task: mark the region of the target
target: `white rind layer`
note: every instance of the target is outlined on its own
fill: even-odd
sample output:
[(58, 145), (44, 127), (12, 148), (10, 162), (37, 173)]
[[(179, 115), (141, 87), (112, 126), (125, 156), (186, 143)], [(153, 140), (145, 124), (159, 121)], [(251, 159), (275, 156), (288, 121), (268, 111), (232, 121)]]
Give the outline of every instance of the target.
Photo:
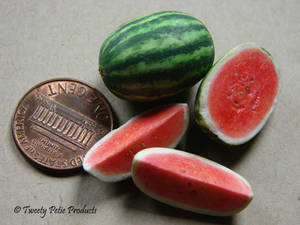
[[(131, 175), (130, 171), (127, 173), (123, 173), (116, 175), (107, 175), (98, 170), (93, 167), (95, 165), (92, 165), (87, 162), (89, 157), (92, 157), (93, 154), (98, 148), (100, 146), (108, 140), (113, 137), (114, 134), (121, 130), (133, 121), (145, 114), (146, 114), (158, 108), (155, 108), (142, 113), (136, 116), (135, 116), (129, 120), (124, 124), (118, 128), (110, 132), (92, 146), (92, 147), (87, 153), (84, 158), (83, 165), (83, 169), (99, 179), (106, 182), (115, 182), (123, 180), (129, 178)], [(183, 106), (184, 108), (184, 117), (185, 125), (182, 131), (177, 139), (169, 146), (164, 146), (172, 148), (177, 146), (184, 135), (188, 127), (189, 121), (189, 112), (188, 105), (185, 103), (181, 103), (179, 104), (175, 104), (171, 105), (161, 106), (159, 108), (164, 108), (174, 106)]]
[[(197, 213), (218, 216), (229, 216), (237, 213), (246, 208), (253, 198), (253, 192), (251, 187), (247, 180), (237, 173), (215, 162), (202, 157), (197, 155), (182, 151), (169, 148), (149, 148), (141, 151), (137, 153), (134, 157), (132, 164), (131, 172), (132, 174), (132, 178), (137, 187), (143, 192), (154, 199), (169, 205), (179, 208)], [(137, 167), (139, 163), (143, 161), (147, 156), (153, 154), (162, 154), (162, 156), (168, 154), (178, 154), (178, 155), (197, 159), (211, 165), (219, 168), (235, 176), (242, 181), (248, 186), (250, 191), (249, 198), (248, 202), (244, 206), (233, 211), (228, 212), (224, 212), (216, 211), (200, 208), (195, 207), (166, 198), (155, 194), (150, 191), (145, 189), (142, 184), (139, 183), (138, 179), (135, 178), (135, 167)]]
[(251, 132), (247, 135), (243, 137), (239, 138), (233, 138), (226, 135), (218, 129), (216, 125), (212, 119), (208, 107), (207, 100), (210, 86), (214, 81), (217, 76), (219, 69), (235, 56), (244, 50), (254, 48), (259, 50), (266, 55), (271, 59), (275, 67), (276, 73), (279, 79), (280, 79), (279, 75), (279, 71), (275, 64), (273, 59), (269, 53), (264, 49), (260, 47), (253, 43), (246, 43), (239, 45), (231, 50), (216, 63), (209, 72), (204, 80), (199, 93), (201, 98), (196, 100), (201, 102), (200, 103), (199, 111), (195, 113), (199, 113), (204, 121), (201, 121), (201, 125), (206, 127), (211, 132), (224, 142), (230, 145), (239, 145), (245, 143), (251, 139), (263, 128), (274, 109), (277, 103), (277, 99), (279, 94), (280, 82), (279, 83), (277, 94), (270, 109), (264, 118), (258, 126)]

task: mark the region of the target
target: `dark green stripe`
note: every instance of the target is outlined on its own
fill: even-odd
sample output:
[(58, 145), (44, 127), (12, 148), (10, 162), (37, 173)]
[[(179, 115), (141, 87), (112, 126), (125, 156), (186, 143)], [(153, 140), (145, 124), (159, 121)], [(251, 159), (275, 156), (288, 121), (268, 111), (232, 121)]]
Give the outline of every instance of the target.
[[(207, 73), (211, 66), (214, 58), (213, 52), (211, 55), (207, 55), (202, 57), (198, 59), (193, 59), (185, 63), (179, 64), (175, 67), (167, 70), (159, 71), (150, 71), (146, 74), (138, 74), (127, 76), (118, 75), (108, 76), (103, 76), (104, 82), (111, 88), (119, 91), (126, 94), (126, 89), (123, 88), (128, 84), (133, 85), (131, 84), (137, 83), (139, 88), (148, 84), (158, 81), (162, 84), (159, 88), (157, 85), (152, 87), (152, 91), (156, 92), (160, 90), (165, 91), (169, 88), (182, 88), (193, 84), (198, 81)], [(179, 82), (173, 87), (167, 85), (170, 80)], [(185, 76), (191, 71), (197, 71), (188, 77)], [(157, 92), (152, 94), (158, 94)], [(139, 92), (139, 90), (136, 91)]]
[[(104, 76), (103, 79), (108, 88), (114, 93), (120, 97), (135, 100), (152, 99), (156, 99), (160, 97), (160, 96), (171, 95), (178, 93), (191, 86), (198, 82), (208, 72), (211, 67), (213, 63), (214, 56), (214, 52), (212, 52), (212, 55), (204, 57), (198, 60), (194, 60), (184, 65), (178, 66), (177, 68), (171, 69), (162, 73), (151, 73), (144, 75), (134, 75), (131, 77), (118, 76), (114, 76), (108, 77)], [(133, 86), (136, 84), (138, 88), (134, 90), (127, 89), (128, 85)], [(188, 74), (192, 66), (194, 69), (194, 73)], [(172, 83), (172, 87), (169, 81), (177, 81), (177, 83)], [(155, 80), (157, 82), (154, 84)], [(159, 85), (156, 83), (159, 82)]]
[(171, 13), (178, 14), (182, 14), (184, 13), (173, 11), (165, 11), (163, 12), (159, 12), (155, 13), (145, 16), (134, 19), (123, 24), (118, 27), (105, 41), (102, 45), (100, 52), (101, 54), (103, 51), (105, 47), (106, 49), (106, 43), (116, 36), (118, 32), (120, 32), (126, 28), (130, 26), (138, 23), (144, 20), (146, 20), (151, 17), (155, 17), (155, 16), (160, 14), (163, 15)]
[[(102, 54), (102, 53), (107, 46), (107, 42), (109, 42), (113, 39), (117, 37), (123, 30), (130, 26), (137, 24), (142, 21), (145, 21), (146, 23), (146, 20), (152, 17), (154, 17), (161, 14), (161, 16), (162, 16), (166, 14), (170, 15), (169, 14), (171, 13), (176, 14), (182, 14), (184, 13), (173, 11), (166, 11), (162, 12), (159, 12), (155, 13), (145, 16), (134, 19), (123, 24), (116, 29), (105, 41), (102, 45), (101, 47), (100, 54)], [(156, 18), (158, 18), (157, 16)]]
[[(119, 36), (112, 40), (109, 41), (111, 42), (107, 45), (106, 49), (108, 49), (108, 50), (115, 46), (122, 40), (126, 38), (130, 33), (135, 32), (140, 29), (141, 25), (142, 26), (150, 25), (154, 27), (152, 28), (155, 29), (155, 26), (162, 22), (163, 22), (167, 19), (183, 19), (197, 21), (196, 19), (188, 15), (174, 14), (169, 14), (165, 15), (162, 15), (162, 16), (146, 22), (137, 26), (135, 26), (120, 34)], [(201, 24), (200, 20), (199, 23), (200, 24)], [(154, 30), (153, 30), (154, 32), (156, 31)]]
[(167, 48), (160, 51), (142, 53), (137, 55), (135, 55), (130, 58), (128, 58), (122, 62), (114, 65), (109, 66), (110, 64), (104, 68), (103, 69), (104, 73), (107, 74), (111, 73), (113, 71), (120, 71), (130, 66), (137, 64), (141, 62), (148, 63), (153, 63), (161, 60), (171, 56), (177, 56), (181, 54), (193, 54), (194, 51), (198, 50), (203, 47), (212, 46), (213, 44), (211, 39), (206, 37), (205, 40), (198, 40), (177, 48)]
[[(164, 34), (168, 34), (169, 36), (176, 37), (180, 40), (182, 33), (191, 31), (198, 30), (200, 31), (204, 29), (204, 25), (190, 25), (188, 26), (176, 27), (170, 26), (162, 27), (153, 31), (152, 31), (138, 35), (136, 35), (114, 49), (114, 51), (108, 54), (104, 54), (101, 56), (100, 63), (102, 65), (110, 65), (112, 59), (118, 54), (130, 46), (138, 46), (138, 43), (146, 40), (148, 41), (152, 39), (161, 39), (160, 35)], [(126, 61), (128, 65), (133, 64), (127, 62), (130, 61), (130, 58), (129, 57)], [(210, 37), (204, 36), (205, 35), (202, 36), (206, 38), (206, 40), (210, 40)], [(147, 53), (143, 53), (145, 57), (149, 57)], [(155, 53), (159, 54), (160, 53), (154, 50), (156, 49), (152, 49), (156, 52)], [(137, 56), (141, 57), (143, 55), (141, 54)], [(137, 58), (139, 57), (134, 57)]]

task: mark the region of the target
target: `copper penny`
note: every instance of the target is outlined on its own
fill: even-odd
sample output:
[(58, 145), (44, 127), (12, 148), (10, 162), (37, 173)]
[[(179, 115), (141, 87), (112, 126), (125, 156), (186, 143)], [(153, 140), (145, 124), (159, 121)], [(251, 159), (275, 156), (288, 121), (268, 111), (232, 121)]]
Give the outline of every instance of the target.
[(51, 80), (38, 84), (26, 93), (19, 103), (15, 112), (12, 123), (12, 131), (14, 139), (21, 152), (31, 161), (44, 168), (59, 171), (64, 171), (76, 169), (82, 167), (83, 158), (90, 147), (113, 128), (113, 115), (110, 105), (104, 96), (99, 92), (93, 88), (81, 82), (74, 80), (63, 79), (61, 80)]

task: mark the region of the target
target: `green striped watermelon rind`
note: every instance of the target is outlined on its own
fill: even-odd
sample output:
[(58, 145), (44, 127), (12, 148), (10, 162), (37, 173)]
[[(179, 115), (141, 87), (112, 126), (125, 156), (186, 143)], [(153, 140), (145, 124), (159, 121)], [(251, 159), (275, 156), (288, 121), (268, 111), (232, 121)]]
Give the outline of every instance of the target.
[[(99, 71), (104, 82), (111, 92), (122, 98), (135, 101), (151, 101), (171, 96), (176, 94), (195, 84), (205, 75), (213, 64), (214, 56), (214, 48), (212, 39), (210, 33), (201, 21), (189, 15), (182, 12), (172, 11), (165, 11), (152, 14), (131, 20), (120, 26), (106, 39), (102, 45), (99, 56)], [(132, 53), (132, 48), (139, 48), (138, 55)], [(155, 32), (160, 32), (167, 37), (155, 36)], [(166, 42), (164, 46), (162, 42), (170, 37), (173, 42)], [(177, 35), (181, 42), (172, 40)], [(141, 23), (149, 25), (148, 27), (140, 26)], [(169, 24), (176, 20), (176, 24)], [(145, 34), (144, 29), (149, 29)], [(152, 21), (159, 21), (156, 24)], [(154, 47), (149, 45), (154, 43)], [(141, 42), (147, 42), (145, 45)], [(146, 23), (150, 21), (150, 25)], [(179, 51), (181, 53), (176, 55)]]
[[(133, 181), (139, 189), (147, 195), (154, 199), (166, 204), (185, 210), (197, 213), (215, 216), (228, 216), (236, 214), (240, 212), (248, 206), (252, 200), (254, 195), (251, 186), (247, 180), (239, 174), (228, 168), (222, 165), (198, 155), (175, 149), (171, 148), (162, 148), (156, 147), (158, 148), (148, 148), (141, 151), (136, 154), (133, 159), (131, 171)], [(135, 169), (139, 162), (149, 155), (154, 154), (176, 154), (188, 157), (195, 158), (206, 163), (219, 168), (235, 176), (245, 183), (249, 187), (250, 191), (249, 199), (247, 204), (242, 207), (230, 212), (223, 212), (197, 208), (186, 204), (180, 203), (170, 199), (159, 196), (145, 189), (138, 181), (135, 177)]]
[[(200, 84), (196, 95), (194, 109), (194, 118), (196, 122), (204, 133), (208, 134), (209, 137), (214, 140), (225, 145), (236, 146), (244, 144), (250, 140), (258, 134), (264, 126), (277, 105), (278, 98), (280, 91), (281, 87), (280, 78), (280, 72), (276, 62), (272, 56), (265, 48), (261, 47), (254, 43), (250, 42), (246, 42), (238, 45), (229, 51), (214, 64), (211, 68), (207, 74), (203, 79)], [(210, 116), (209, 111), (206, 106), (206, 100), (208, 96), (208, 91), (209, 87), (218, 71), (228, 60), (247, 48), (254, 48), (258, 49), (266, 55), (272, 60), (274, 66), (279, 80), (278, 85), (278, 89), (277, 94), (269, 111), (260, 124), (255, 130), (248, 135), (244, 137), (240, 138), (232, 138), (225, 135), (220, 131), (216, 127), (213, 122)]]

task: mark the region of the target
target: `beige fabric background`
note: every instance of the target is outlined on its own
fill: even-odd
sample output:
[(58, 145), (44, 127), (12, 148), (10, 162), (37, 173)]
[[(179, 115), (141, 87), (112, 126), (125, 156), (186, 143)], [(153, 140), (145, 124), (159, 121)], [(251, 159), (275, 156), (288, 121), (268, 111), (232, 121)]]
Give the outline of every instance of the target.
[[(300, 224), (300, 95), (300, 2), (296, 0), (286, 1), (264, 1), (180, 0), (116, 1), (93, 0), (81, 1), (12, 0), (0, 2), (0, 92), (1, 99), (0, 122), (1, 141), (0, 154), (0, 224), (98, 224), (102, 225), (119, 224), (126, 225), (141, 224), (145, 225), (152, 224), (224, 224), (263, 225), (272, 224), (293, 225)], [(227, 149), (208, 140), (192, 122), (187, 136), (185, 149), (211, 159), (231, 168), (245, 177), (252, 185), (255, 196), (248, 208), (236, 216), (221, 218), (194, 214), (173, 208), (157, 202), (142, 194), (130, 180), (115, 184), (106, 184), (84, 173), (69, 177), (52, 177), (44, 174), (31, 166), (18, 151), (11, 137), (10, 127), (12, 115), (19, 100), (33, 85), (48, 79), (65, 77), (78, 79), (98, 89), (109, 99), (121, 124), (137, 113), (156, 104), (133, 104), (117, 98), (108, 91), (99, 76), (97, 70), (98, 52), (102, 42), (118, 25), (132, 18), (161, 10), (178, 10), (186, 12), (202, 20), (212, 33), (215, 45), (217, 59), (237, 44), (249, 41), (255, 42), (271, 51), (280, 68), (282, 88), (277, 108), (261, 134), (246, 148), (233, 150)], [(86, 204), (88, 209), (94, 206), (98, 209), (95, 214), (48, 214), (43, 218), (38, 214), (13, 213), (15, 207), (28, 205), (33, 208), (60, 206), (66, 208), (70, 206), (81, 207)], [(188, 102), (192, 109), (198, 83), (189, 91), (168, 101)]]

